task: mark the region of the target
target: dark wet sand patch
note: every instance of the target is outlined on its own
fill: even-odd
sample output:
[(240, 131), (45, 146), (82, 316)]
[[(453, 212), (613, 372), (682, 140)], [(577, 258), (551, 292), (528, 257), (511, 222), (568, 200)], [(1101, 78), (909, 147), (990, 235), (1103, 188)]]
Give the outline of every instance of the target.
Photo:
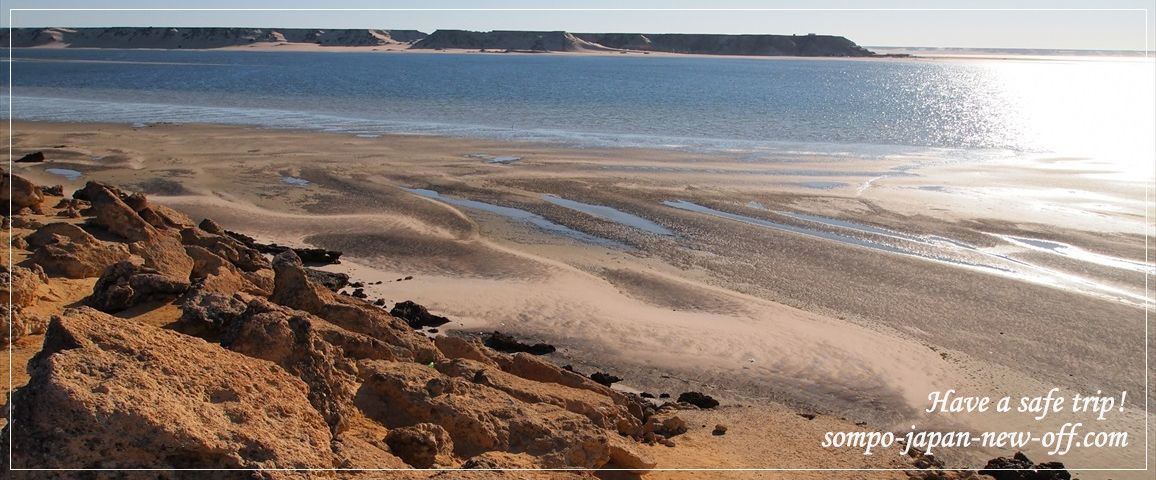
[(743, 308), (741, 303), (719, 294), (715, 294), (708, 290), (643, 272), (629, 269), (605, 269), (600, 275), (630, 297), (655, 305), (678, 310), (686, 310), (725, 314), (736, 314)]

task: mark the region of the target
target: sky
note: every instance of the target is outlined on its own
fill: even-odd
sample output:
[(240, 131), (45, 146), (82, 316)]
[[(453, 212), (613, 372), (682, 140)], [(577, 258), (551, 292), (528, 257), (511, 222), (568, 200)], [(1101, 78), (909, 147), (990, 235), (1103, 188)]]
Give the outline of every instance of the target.
[[(89, 26), (204, 26), (416, 29), (429, 33), (437, 29), (498, 30), (559, 30), (589, 32), (801, 34), (809, 33), (842, 35), (864, 46), (1126, 50), (1150, 50), (1156, 47), (1156, 0), (981, 0), (965, 1), (933, 0), (778, 0), (667, 0), (558, 2), (515, 0), (494, 1), (282, 0), (201, 0), (197, 1), (87, 0), (5, 0), (2, 27)], [(733, 8), (836, 9), (830, 10), (758, 11), (290, 11), (284, 9), (317, 9), (322, 8), (420, 8), (424, 9), (497, 8), (537, 9), (550, 8), (619, 9), (628, 8)], [(253, 8), (280, 9), (269, 11), (13, 11), (8, 9), (75, 9), (80, 8)], [(964, 11), (947, 9), (1052, 9), (1045, 11)], [(923, 9), (911, 10), (865, 11), (861, 9)]]

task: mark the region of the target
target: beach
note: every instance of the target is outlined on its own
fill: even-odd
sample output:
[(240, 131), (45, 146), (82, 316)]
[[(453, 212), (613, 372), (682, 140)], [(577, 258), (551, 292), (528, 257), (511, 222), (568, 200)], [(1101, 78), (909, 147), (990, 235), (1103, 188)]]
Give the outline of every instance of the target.
[[(53, 123), (13, 121), (13, 158), (41, 150), (47, 162), (13, 165), (13, 172), (42, 185), (63, 184), (67, 193), (93, 179), (147, 194), (151, 201), (266, 241), (343, 251), (341, 264), (322, 267), (364, 282), (368, 299), (413, 300), (452, 320), (440, 334), (467, 336), (497, 330), (558, 347), (549, 359), (584, 372), (604, 371), (624, 378), (615, 388), (651, 394), (706, 391), (727, 405), (744, 405), (780, 419), (802, 412), (876, 430), (953, 429), (1051, 429), (1071, 419), (1057, 414), (1044, 422), (987, 415), (925, 415), (929, 392), (950, 389), (973, 394), (1035, 396), (1055, 387), (1074, 392), (1128, 392), (1129, 401), (1144, 402), (1145, 316), (1154, 308), (1145, 279), (1154, 272), (1145, 238), (1152, 233), (1148, 179), (1108, 174), (1100, 167), (1078, 159), (1044, 158), (1031, 162), (949, 163), (890, 157), (851, 160), (819, 154), (791, 156), (775, 162), (753, 162), (739, 154), (644, 148), (586, 147), (435, 135), (362, 135), (210, 124)], [(1086, 468), (1103, 468), (1144, 459), (1142, 442), (1125, 449), (1072, 451), (1063, 460)], [(1143, 409), (1129, 408), (1095, 426), (1143, 436)], [(945, 453), (948, 467), (975, 468), (1006, 452), (970, 449)], [(817, 448), (824, 428), (813, 428), (814, 439), (798, 438), (799, 449)], [(1030, 447), (1023, 450), (1034, 459), (1047, 455)]]

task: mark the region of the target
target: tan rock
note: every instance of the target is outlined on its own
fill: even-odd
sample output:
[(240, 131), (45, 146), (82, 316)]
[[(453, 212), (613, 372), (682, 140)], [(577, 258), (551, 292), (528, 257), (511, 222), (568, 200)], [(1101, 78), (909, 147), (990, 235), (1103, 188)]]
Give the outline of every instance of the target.
[(131, 243), (128, 246), (130, 252), (142, 258), (145, 266), (155, 269), (162, 274), (175, 279), (189, 280), (195, 262), (186, 252), (184, 247), (178, 239), (172, 236), (159, 233), (148, 239)]
[(426, 363), (439, 360), (442, 355), (428, 338), (416, 332), (403, 321), (393, 317), (368, 303), (357, 299), (334, 294), (324, 287), (310, 280), (301, 261), (293, 251), (288, 250), (274, 257), (273, 268), (275, 277), (273, 294), (270, 300), (281, 305), (311, 313), (339, 327), (375, 338), (395, 346), (405, 355), (403, 359)]
[(34, 264), (29, 267), (15, 265), (11, 272), (0, 273), (0, 301), (19, 308), (31, 306), (35, 304), (39, 297), (39, 289), (47, 283), (48, 279), (43, 270), (39, 265)]
[(102, 227), (115, 234), (132, 242), (151, 240), (156, 237), (158, 233), (156, 229), (146, 221), (120, 198), (119, 191), (95, 182), (88, 182), (84, 190), (86, 199), (92, 203), (93, 223)]
[(528, 380), (472, 360), (458, 358), (437, 363), (437, 370), (450, 376), (464, 379), (499, 390), (521, 401), (531, 403), (547, 403), (584, 416), (596, 425), (602, 428), (610, 429), (624, 435), (641, 436), (642, 432), (641, 419), (634, 416), (624, 407), (615, 403), (614, 398), (589, 390), (569, 387), (554, 383), (545, 383)]
[(7, 211), (10, 202), (13, 212), (18, 212), (27, 207), (35, 213), (42, 213), (41, 205), (45, 198), (41, 188), (23, 177), (0, 170), (1, 177), (0, 182), (0, 206), (5, 214), (12, 213)]
[(128, 260), (134, 257), (125, 245), (99, 240), (79, 227), (65, 223), (54, 223), (45, 226), (26, 237), (30, 247), (35, 249), (28, 262), (42, 266), (47, 275), (74, 278), (96, 277), (107, 267), (119, 261)]
[[(260, 252), (248, 247), (239, 241), (231, 237), (215, 234), (196, 228), (184, 228), (180, 230), (181, 241), (186, 245), (199, 246), (229, 261), (241, 270), (247, 272), (253, 272), (271, 268), (271, 264)], [(210, 228), (220, 228), (211, 223)]]
[(436, 466), (453, 465), (453, 442), (448, 432), (439, 425), (428, 423), (419, 423), (415, 425), (391, 429), (385, 439), (390, 451), (410, 465), (417, 468), (430, 468)]
[(498, 363), (485, 353), (485, 348), (483, 344), (475, 338), (466, 339), (458, 337), (446, 336), (437, 336), (434, 340), (435, 345), (444, 356), (451, 359), (460, 358), (472, 360), (490, 366), (498, 367)]
[(563, 467), (595, 468), (606, 464), (610, 459), (609, 435), (618, 435), (597, 427), (587, 418), (550, 404), (522, 402), (499, 390), (462, 379), (446, 376), (434, 369), (420, 364), (404, 362), (362, 361), (360, 365), (364, 382), (357, 397), (358, 405), (366, 415), (391, 427), (428, 423), (440, 424), (453, 438), (455, 455), (468, 457), (492, 450), (529, 454), (541, 465), (558, 468)]
[[(241, 292), (264, 296), (271, 294), (271, 282), (266, 282), (267, 278), (255, 276), (247, 276), (246, 272), (242, 272), (232, 263), (202, 247), (191, 245), (185, 247), (186, 254), (192, 259), (194, 264), (189, 277), (194, 281), (200, 282), (205, 291), (230, 295), (237, 292)], [(266, 284), (261, 286), (255, 284), (254, 279)]]
[[(30, 361), (30, 382), (14, 394), (15, 416), (8, 425), (12, 429), (12, 468), (331, 468), (330, 434), (322, 418), (308, 403), (306, 385), (273, 364), (228, 351), (195, 338), (102, 314), (90, 308), (68, 309), (49, 326), (42, 352)], [(8, 449), (9, 431), (0, 436), (0, 447)], [(0, 462), (9, 463), (6, 455)]]

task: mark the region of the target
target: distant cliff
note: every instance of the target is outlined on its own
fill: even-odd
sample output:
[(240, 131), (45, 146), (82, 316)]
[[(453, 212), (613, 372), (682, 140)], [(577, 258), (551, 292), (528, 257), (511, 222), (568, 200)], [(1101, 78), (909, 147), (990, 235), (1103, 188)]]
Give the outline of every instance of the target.
[(549, 51), (627, 50), (672, 53), (720, 55), (785, 56), (827, 56), (860, 57), (874, 55), (870, 51), (841, 36), (819, 35), (768, 35), (681, 34), (601, 33), (572, 33), (561, 31), (501, 31), (481, 32), (457, 30), (439, 30), (412, 44), (413, 49), (475, 49)]
[[(768, 35), (599, 33), (573, 33), (562, 31), (492, 31), (438, 30), (428, 35), (417, 30), (181, 27), (109, 27), (105, 28), (17, 28), (12, 31), (12, 47), (199, 49), (223, 48), (259, 44), (304, 44), (351, 47), (392, 46), (396, 48), (429, 49), (454, 49), (551, 52), (612, 51), (631, 51), (717, 55), (856, 57), (872, 56), (874, 53), (841, 36), (819, 35)], [(9, 43), (9, 30), (0, 30), (0, 46)]]
[[(54, 46), (77, 48), (145, 48), (168, 49), (199, 49), (249, 45), (256, 43), (301, 43), (328, 46), (371, 46), (409, 43), (424, 38), (427, 34), (413, 30), (257, 28), (168, 27), (110, 27), (106, 28), (17, 28), (12, 31), (12, 47), (31, 47)], [(9, 30), (5, 29), (0, 32), (0, 43), (8, 45)]]

